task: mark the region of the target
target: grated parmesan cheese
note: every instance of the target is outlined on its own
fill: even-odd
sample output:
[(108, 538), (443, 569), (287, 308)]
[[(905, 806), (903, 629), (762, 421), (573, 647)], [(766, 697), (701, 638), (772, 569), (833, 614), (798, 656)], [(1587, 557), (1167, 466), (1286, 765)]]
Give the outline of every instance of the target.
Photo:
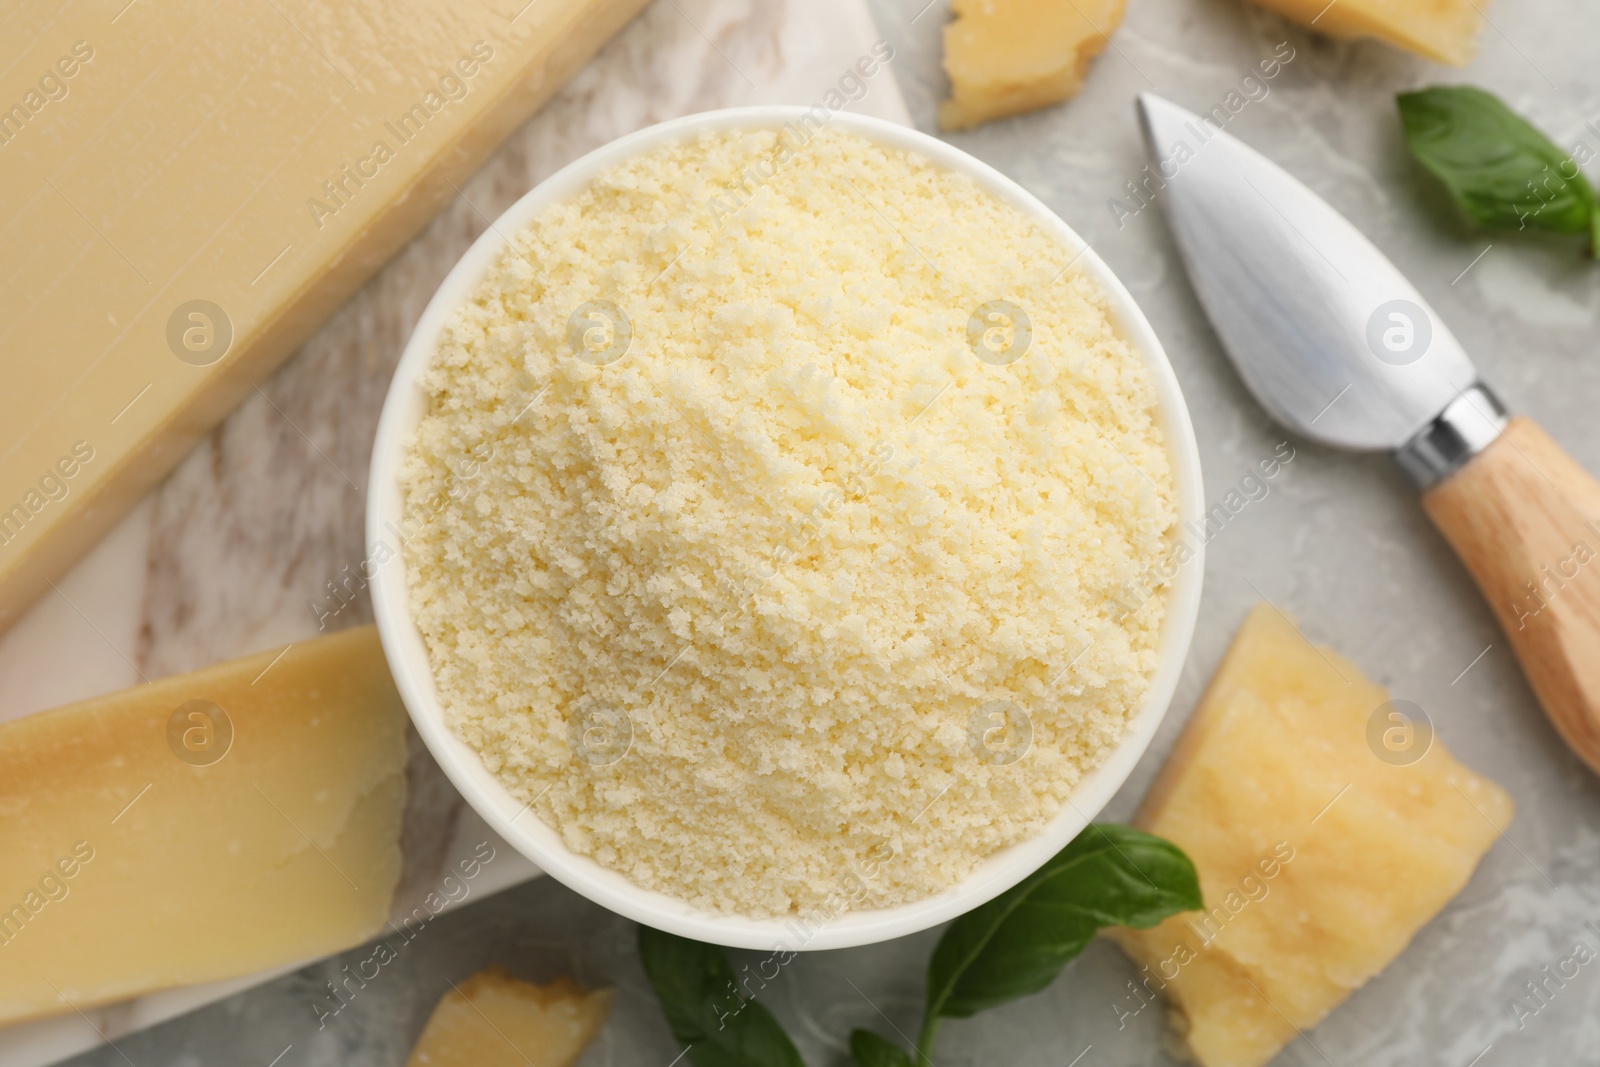
[(535, 218), (449, 321), (424, 384), (432, 399), (402, 469), (411, 526), (405, 546), (411, 600), (450, 726), (571, 850), (700, 908), (762, 916), (896, 905), (948, 889), (991, 852), (1040, 832), (1082, 776), (1114, 748), (1148, 688), (1164, 606), (1162, 593), (1129, 599), (1170, 547), (1175, 500), (1149, 372), (1109, 325), (1102, 295), (1041, 226), (958, 173), (849, 133), (789, 129), (708, 133), (630, 159)]

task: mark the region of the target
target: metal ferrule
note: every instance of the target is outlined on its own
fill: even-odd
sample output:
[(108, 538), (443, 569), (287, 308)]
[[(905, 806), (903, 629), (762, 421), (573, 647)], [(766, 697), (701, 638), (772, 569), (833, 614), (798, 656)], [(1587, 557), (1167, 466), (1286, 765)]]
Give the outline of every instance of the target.
[(1448, 477), (1499, 437), (1510, 417), (1501, 400), (1481, 381), (1465, 390), (1394, 454), (1398, 464), (1421, 490), (1427, 490)]

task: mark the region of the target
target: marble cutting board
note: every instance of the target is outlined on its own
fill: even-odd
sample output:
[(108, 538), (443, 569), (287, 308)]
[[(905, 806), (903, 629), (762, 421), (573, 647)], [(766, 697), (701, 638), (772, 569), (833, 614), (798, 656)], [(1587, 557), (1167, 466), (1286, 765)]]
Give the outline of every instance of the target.
[[(643, 126), (702, 110), (763, 103), (816, 104), (880, 38), (863, 0), (657, 0), (586, 66), (542, 111), (509, 138), (444, 211), (215, 431), (0, 640), (0, 721), (264, 649), (283, 648), (326, 631), (371, 621), (370, 601), (364, 588), (353, 598), (333, 595), (363, 558), (365, 485), (375, 424), (395, 365), (414, 325), (439, 282), (488, 223), (542, 179), (592, 149)], [(539, 875), (537, 869), (501, 841), (461, 800), (413, 732), (403, 841), (405, 864), (393, 914), (407, 914), (458, 859), (487, 839), (496, 852), (461, 904)], [(35, 1067), (78, 1053), (293, 970), (298, 964), (246, 978), (165, 992), (99, 1009), (0, 1029), (0, 1067)], [(901, 122), (910, 121), (891, 68), (884, 67), (849, 109)]]

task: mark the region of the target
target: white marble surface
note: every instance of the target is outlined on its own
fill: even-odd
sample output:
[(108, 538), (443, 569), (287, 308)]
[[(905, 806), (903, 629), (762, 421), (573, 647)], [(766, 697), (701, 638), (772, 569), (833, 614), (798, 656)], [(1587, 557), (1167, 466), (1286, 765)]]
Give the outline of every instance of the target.
[[(1284, 438), (1240, 386), (1193, 299), (1156, 208), (1117, 225), (1105, 204), (1144, 163), (1131, 108), (1135, 93), (1152, 88), (1191, 108), (1212, 106), (1282, 40), (1297, 58), (1230, 126), (1348, 213), (1412, 278), (1512, 405), (1538, 418), (1585, 466), (1600, 472), (1600, 268), (1569, 243), (1487, 237), (1467, 230), (1403, 152), (1392, 94), (1429, 82), (1465, 80), (1493, 89), (1563, 142), (1600, 150), (1600, 79), (1593, 57), (1600, 12), (1591, 0), (1494, 0), (1478, 61), (1458, 74), (1377, 45), (1330, 43), (1237, 0), (1131, 0), (1125, 21), (1074, 102), (951, 138), (1023, 183), (1083, 234), (1126, 282), (1161, 334), (1191, 404), (1213, 499)], [(531, 182), (583, 149), (656, 118), (751, 99), (811, 99), (872, 32), (846, 0), (801, 6), (753, 0), (661, 0), (547, 111), (520, 133), (439, 220), (263, 389), (330, 457), (327, 464), (262, 397), (252, 399), (0, 646), (0, 715), (306, 636), (315, 628), (306, 600), (360, 552), (360, 489), (376, 403), (409, 325), (460, 248)], [(1295, 462), (1209, 545), (1202, 621), (1172, 713), (1146, 759), (1105, 816), (1128, 816), (1170, 747), (1248, 604), (1265, 595), (1432, 716), (1441, 737), (1464, 761), (1503, 782), (1519, 804), (1517, 819), (1467, 887), (1394, 964), (1276, 1062), (1310, 1065), (1594, 1063), (1600, 1046), (1600, 971), (1587, 967), (1520, 1028), (1510, 1005), (1524, 983), (1600, 926), (1600, 787), (1547, 726), (1477, 594), (1386, 458), (1346, 456), (1300, 443)], [(446, 981), (497, 961), (539, 978), (564, 971), (620, 989), (612, 1022), (584, 1064), (667, 1066), (678, 1053), (632, 954), (632, 927), (543, 879), (462, 909), (336, 1026), (318, 1031), (308, 1000), (339, 961), (304, 970), (85, 1056), (83, 1065), (241, 1063), (398, 1065)], [(1072, 1063), (1093, 1067), (1164, 1063), (1159, 1011), (1118, 1018), (1131, 968), (1112, 946), (1095, 944), (1045, 993), (943, 1029), (938, 1065)], [(914, 1026), (932, 932), (879, 946), (799, 957), (767, 998), (813, 1065), (840, 1063), (851, 1026)], [(937, 41), (945, 0), (866, 0), (897, 53), (893, 68), (916, 126), (928, 130), (942, 88)], [(865, 106), (892, 115), (900, 98), (876, 81)]]

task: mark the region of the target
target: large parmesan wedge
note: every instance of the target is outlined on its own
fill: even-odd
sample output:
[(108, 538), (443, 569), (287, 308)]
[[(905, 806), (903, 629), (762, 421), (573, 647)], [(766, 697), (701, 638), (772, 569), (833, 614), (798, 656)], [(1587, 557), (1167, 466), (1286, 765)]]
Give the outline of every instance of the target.
[(0, 406), (0, 629), (10, 624), (198, 444), (203, 437), (439, 213), (493, 151), (644, 6), (644, 0), (269, 0), (263, 3), (120, 3), (108, 14), (95, 5), (0, 1), (0, 227), (0, 331), (6, 337)]
[(1482, 25), (1484, 0), (1333, 0), (1255, 0), (1260, 5), (1339, 40), (1373, 37), (1428, 59), (1454, 66), (1465, 66), (1475, 55), (1476, 39)]
[(227, 978), (325, 955), (363, 942), (383, 929), (401, 866), (399, 838), (405, 799), (406, 717), (373, 628), (367, 626), (48, 711), (0, 726), (0, 1023), (76, 1010), (173, 986)]
[(565, 977), (541, 987), (517, 979), (501, 968), (489, 967), (465, 980), (440, 999), (407, 1062), (407, 1067), (570, 1067), (600, 1030), (609, 1014), (614, 990), (586, 991)]
[(1272, 606), (1260, 605), (1249, 615), (1137, 818), (1138, 825), (1179, 845), (1195, 862), (1208, 911), (1176, 916), (1150, 931), (1116, 930), (1112, 935), (1144, 969), (1140, 975), (1150, 990), (1164, 992), (1173, 1009), (1175, 1027), (1203, 1067), (1259, 1067), (1298, 1033), (1314, 1026), (1355, 989), (1384, 968), (1466, 883), (1477, 863), (1512, 819), (1512, 801), (1499, 786), (1458, 764), (1417, 717), (1334, 652), (1310, 644)]
[(951, 81), (951, 98), (940, 104), (937, 117), (941, 129), (954, 130), (1066, 100), (1080, 91), (1091, 59), (1104, 48), (1123, 17), (1124, 0), (953, 0), (951, 7), (955, 19), (944, 28), (944, 68)]

